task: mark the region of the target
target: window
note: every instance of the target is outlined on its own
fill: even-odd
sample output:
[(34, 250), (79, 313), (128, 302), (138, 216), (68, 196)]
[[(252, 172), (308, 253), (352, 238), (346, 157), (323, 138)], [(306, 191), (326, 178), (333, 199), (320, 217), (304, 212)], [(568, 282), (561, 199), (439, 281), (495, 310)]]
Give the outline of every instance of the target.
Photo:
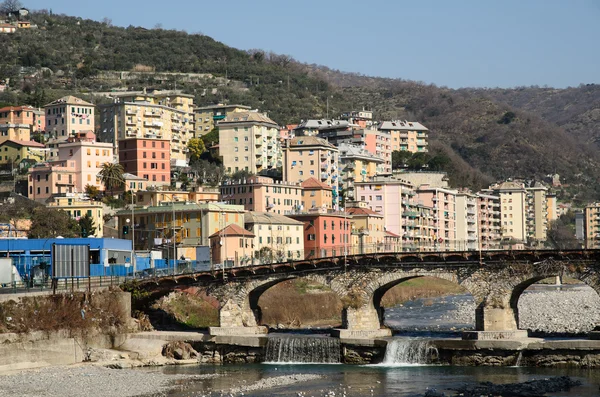
[(234, 137), (234, 142), (238, 142), (238, 137)]
[(325, 219), (323, 222), (323, 229), (326, 230), (327, 230), (327, 222)]
[(316, 237), (315, 234), (308, 234), (308, 240), (311, 241), (315, 241)]
[(327, 236), (325, 233), (324, 238), (324, 242), (326, 245), (327, 241)]

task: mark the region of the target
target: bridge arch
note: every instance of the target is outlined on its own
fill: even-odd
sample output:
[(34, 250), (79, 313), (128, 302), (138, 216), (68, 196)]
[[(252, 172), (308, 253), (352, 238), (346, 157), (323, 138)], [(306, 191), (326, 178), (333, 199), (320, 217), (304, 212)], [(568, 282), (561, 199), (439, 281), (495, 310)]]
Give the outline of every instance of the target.
[(251, 280), (239, 285), (234, 291), (229, 291), (223, 295), (221, 300), (220, 323), (220, 327), (257, 327), (261, 323), (262, 317), (262, 310), (259, 304), (260, 297), (268, 290), (276, 285), (286, 281), (298, 279), (306, 279), (314, 283), (320, 284), (331, 289), (340, 300), (344, 294), (345, 288), (332, 275), (314, 274), (291, 274), (287, 275), (279, 274), (275, 274), (268, 278)]
[(587, 268), (575, 266), (561, 265), (563, 266), (555, 266), (547, 269), (539, 270), (534, 268), (532, 273), (516, 281), (512, 288), (510, 295), (509, 304), (514, 316), (515, 323), (518, 327), (520, 323), (520, 318), (518, 304), (521, 297), (526, 290), (534, 284), (546, 278), (559, 276), (578, 280), (595, 291), (598, 296), (600, 296), (600, 280), (598, 276), (595, 272), (589, 272)]
[(349, 295), (354, 295), (355, 301), (355, 305), (349, 305), (344, 309), (343, 324), (345, 328), (359, 330), (370, 330), (384, 328), (384, 312), (381, 307), (381, 301), (384, 295), (392, 288), (408, 280), (423, 277), (429, 277), (436, 278), (448, 281), (460, 286), (473, 296), (474, 301), (478, 304), (483, 300), (483, 294), (473, 289), (472, 281), (468, 278), (463, 279), (459, 278), (458, 272), (445, 269), (415, 269), (408, 271), (388, 271), (381, 273), (367, 281), (363, 282), (357, 289), (350, 291)]

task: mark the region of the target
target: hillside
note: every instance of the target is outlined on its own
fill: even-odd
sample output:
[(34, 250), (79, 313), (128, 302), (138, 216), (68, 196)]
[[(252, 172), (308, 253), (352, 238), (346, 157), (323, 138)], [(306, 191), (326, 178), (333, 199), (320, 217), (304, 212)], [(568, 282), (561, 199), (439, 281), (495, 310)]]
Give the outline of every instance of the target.
[(510, 89), (468, 90), (477, 95), (484, 95), (494, 100), (522, 110), (536, 114), (545, 120), (561, 127), (572, 136), (588, 144), (593, 144), (600, 149), (600, 85), (594, 84), (583, 85), (561, 89), (533, 87), (525, 87)]
[[(261, 51), (246, 52), (228, 47), (209, 37), (159, 29), (123, 28), (80, 18), (36, 12), (31, 19), (40, 29), (22, 30), (13, 35), (0, 35), (0, 78), (11, 77), (16, 82), (23, 67), (44, 71), (21, 87), (23, 91), (0, 94), (0, 106), (25, 100), (38, 106), (67, 92), (83, 94), (93, 91), (108, 91), (112, 89), (175, 88), (196, 95), (196, 103), (200, 105), (218, 102), (243, 103), (265, 111), (279, 124), (296, 123), (303, 119), (335, 116), (350, 109), (371, 108), (377, 119), (405, 118), (419, 120), (431, 129), (431, 152), (448, 154), (452, 162), (448, 170), (453, 184), (480, 187), (493, 180), (511, 177), (542, 177), (558, 172), (566, 183), (587, 189), (586, 196), (600, 198), (595, 177), (600, 165), (600, 154), (577, 137), (585, 128), (570, 128), (581, 119), (592, 119), (597, 116), (584, 100), (575, 112), (565, 111), (556, 119), (551, 109), (563, 101), (573, 102), (561, 93), (559, 102), (545, 101), (550, 95), (541, 88), (530, 101), (512, 92), (503, 98), (492, 90), (453, 90), (409, 81), (368, 77), (300, 63), (288, 56), (265, 53)], [(142, 70), (207, 74), (206, 78), (196, 81), (158, 79), (150, 72), (139, 78), (122, 82), (100, 78), (100, 72)], [(545, 103), (544, 110), (528, 104)]]

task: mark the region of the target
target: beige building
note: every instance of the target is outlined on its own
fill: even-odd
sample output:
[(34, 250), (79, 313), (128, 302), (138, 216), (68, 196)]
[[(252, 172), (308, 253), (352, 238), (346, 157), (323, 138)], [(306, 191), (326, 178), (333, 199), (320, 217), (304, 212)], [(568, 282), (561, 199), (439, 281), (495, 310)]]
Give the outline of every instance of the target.
[(548, 222), (551, 222), (557, 220), (560, 216), (558, 213), (557, 199), (556, 195), (552, 193), (548, 193), (547, 195), (546, 193), (547, 207), (547, 218)]
[(378, 130), (389, 133), (391, 137), (391, 151), (408, 151), (412, 153), (423, 152), (428, 152), (428, 129), (420, 123), (398, 120), (400, 121), (385, 121), (380, 124)]
[(232, 204), (243, 205), (247, 211), (268, 212), (283, 215), (291, 214), (300, 210), (303, 200), (303, 187), (296, 183), (275, 181), (272, 178), (259, 176), (254, 176), (243, 180), (228, 180), (224, 182), (220, 188), (221, 196), (223, 201)]
[(46, 125), (45, 131), (58, 141), (66, 141), (69, 137), (77, 134), (95, 130), (95, 105), (73, 96), (65, 96), (44, 106)]
[(527, 201), (526, 206), (527, 236), (528, 240), (538, 241), (544, 241), (547, 239), (548, 221), (547, 188), (537, 183), (535, 186), (526, 188), (526, 194)]
[(456, 238), (458, 246), (457, 250), (479, 250), (478, 222), (478, 201), (476, 195), (468, 192), (460, 192), (456, 194)]
[(215, 128), (219, 122), (223, 120), (232, 113), (249, 111), (251, 109), (249, 106), (241, 105), (234, 105), (217, 104), (215, 105), (199, 107), (194, 109), (196, 125), (196, 137), (200, 137), (206, 134)]
[(356, 200), (355, 185), (356, 181), (364, 182), (375, 176), (378, 171), (378, 166), (385, 163), (383, 159), (372, 154), (358, 145), (343, 143), (339, 145), (339, 157), (342, 188), (344, 192), (346, 200)]
[(531, 244), (536, 244), (547, 239), (547, 205), (546, 196), (547, 188), (538, 184), (526, 188), (523, 182), (517, 181), (507, 181), (490, 187), (499, 197), (501, 206), (500, 211), (501, 215), (502, 237), (506, 239), (521, 243), (529, 242)]
[(65, 211), (72, 218), (78, 221), (82, 217), (89, 215), (92, 219), (96, 229), (94, 234), (88, 234), (88, 237), (103, 237), (104, 229), (103, 231), (104, 219), (103, 205), (101, 202), (91, 201), (88, 199), (83, 200), (80, 194), (65, 194), (65, 195), (53, 197), (51, 202), (46, 205), (49, 208)]
[(226, 118), (218, 123), (219, 131), (219, 153), (223, 161), (223, 165), (227, 173), (233, 173), (244, 170), (254, 174), (258, 174), (264, 171), (276, 168), (281, 165), (281, 148), (278, 137), (279, 133), (279, 126), (264, 114), (257, 112), (232, 112)]
[(312, 136), (301, 136), (287, 140), (285, 148), (283, 150), (283, 179), (292, 182), (302, 182), (310, 178), (313, 178), (332, 187), (333, 205), (336, 209), (339, 201), (339, 150), (324, 139)]
[(265, 263), (282, 262), (291, 259), (297, 260), (303, 258), (304, 244), (304, 228), (303, 222), (281, 215), (273, 213), (259, 212), (247, 212), (245, 215), (245, 229), (254, 234), (254, 259), (253, 263)]
[(186, 166), (187, 148), (187, 143), (195, 135), (195, 125), (193, 109), (193, 96), (179, 93), (161, 92), (156, 92), (151, 94), (123, 94), (115, 96), (115, 103), (100, 106), (100, 131), (98, 135), (103, 142), (111, 142), (118, 149), (117, 141), (129, 138), (170, 140), (171, 166)]

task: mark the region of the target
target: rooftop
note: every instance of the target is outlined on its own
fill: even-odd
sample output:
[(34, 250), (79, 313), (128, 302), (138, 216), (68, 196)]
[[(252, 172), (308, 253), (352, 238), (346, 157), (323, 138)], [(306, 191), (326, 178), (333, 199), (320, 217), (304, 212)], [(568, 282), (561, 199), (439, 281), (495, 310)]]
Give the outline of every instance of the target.
[(383, 218), (383, 215), (371, 210), (371, 209), (367, 208), (355, 207), (348, 207), (350, 208), (346, 208), (346, 212), (350, 215), (356, 215), (360, 216), (361, 215), (374, 216), (378, 217)]
[(325, 139), (313, 136), (302, 136), (298, 137), (295, 137), (287, 141), (290, 147), (311, 146), (321, 146), (333, 149), (338, 150), (334, 145), (330, 143)]
[(34, 141), (30, 141), (12, 140), (8, 140), (0, 144), (1, 145), (3, 145), (9, 142), (11, 142), (19, 146), (32, 147), (41, 148), (45, 148), (45, 145), (42, 144)]
[(230, 114), (223, 120), (218, 124), (231, 123), (250, 122), (271, 124), (277, 127), (277, 123), (276, 123), (264, 114), (257, 112), (247, 111), (249, 112), (234, 112)]
[(254, 234), (235, 224), (231, 224), (209, 236), (209, 238), (218, 237), (222, 236), (225, 237), (234, 237), (238, 236), (243, 237), (255, 237)]
[(246, 213), (244, 217), (245, 220), (245, 224), (253, 224), (257, 223), (264, 224), (277, 224), (281, 225), (283, 224), (287, 225), (302, 224), (302, 222), (296, 220), (286, 216), (278, 214), (273, 213), (261, 212), (256, 212), (252, 211)]
[(411, 131), (428, 131), (428, 129), (424, 126), (418, 122), (412, 122), (404, 120), (398, 120), (396, 121), (385, 121), (379, 124), (378, 129), (383, 130), (390, 130)]
[(301, 186), (305, 189), (319, 189), (332, 190), (332, 188), (328, 185), (324, 183), (319, 181), (316, 179), (312, 177), (310, 177), (302, 182)]
[(74, 96), (66, 96), (61, 98), (60, 98), (44, 106), (45, 107), (53, 106), (61, 104), (75, 105), (86, 106), (96, 106), (93, 104), (85, 101), (81, 99)]

